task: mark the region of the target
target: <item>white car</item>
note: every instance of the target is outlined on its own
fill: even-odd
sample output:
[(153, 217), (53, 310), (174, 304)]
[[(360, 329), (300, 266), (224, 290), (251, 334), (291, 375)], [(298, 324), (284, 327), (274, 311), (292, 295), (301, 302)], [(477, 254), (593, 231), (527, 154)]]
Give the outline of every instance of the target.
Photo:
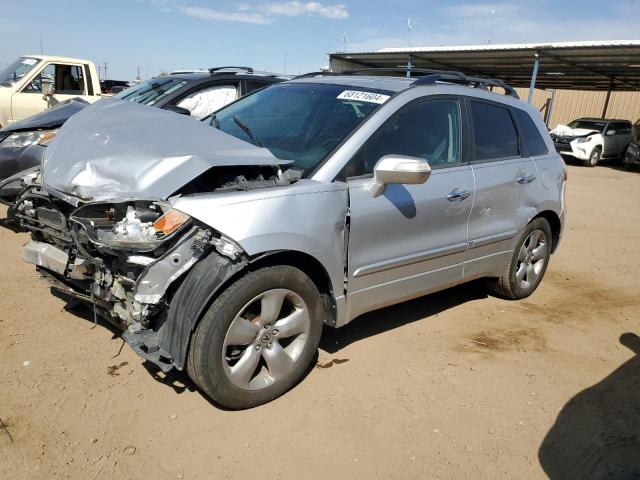
[(601, 159), (621, 159), (633, 139), (631, 122), (627, 120), (612, 120), (588, 118), (582, 118), (573, 121), (567, 125), (557, 125), (550, 133), (557, 151), (562, 155), (571, 156), (583, 161), (585, 166), (595, 167)]

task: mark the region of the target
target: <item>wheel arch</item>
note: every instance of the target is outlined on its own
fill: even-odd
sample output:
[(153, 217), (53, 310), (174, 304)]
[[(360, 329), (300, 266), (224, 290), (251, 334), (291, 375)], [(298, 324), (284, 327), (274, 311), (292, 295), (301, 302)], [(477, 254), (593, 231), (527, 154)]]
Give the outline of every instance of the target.
[(562, 222), (559, 215), (555, 211), (551, 210), (544, 210), (539, 213), (534, 217), (530, 220), (532, 221), (538, 218), (543, 218), (549, 223), (552, 233), (552, 246), (551, 253), (554, 253), (559, 242), (560, 237), (562, 230)]
[(208, 308), (227, 287), (249, 272), (271, 266), (286, 265), (299, 269), (309, 276), (318, 289), (324, 302), (326, 314), (324, 322), (333, 325), (336, 319), (336, 306), (332, 286), (328, 272), (318, 260), (307, 253), (291, 250), (265, 252), (255, 256), (234, 261), (228, 258), (213, 252), (198, 262), (172, 290), (169, 295), (168, 306), (158, 320), (157, 333), (160, 347), (171, 355), (173, 364), (180, 370), (184, 369), (192, 334)]

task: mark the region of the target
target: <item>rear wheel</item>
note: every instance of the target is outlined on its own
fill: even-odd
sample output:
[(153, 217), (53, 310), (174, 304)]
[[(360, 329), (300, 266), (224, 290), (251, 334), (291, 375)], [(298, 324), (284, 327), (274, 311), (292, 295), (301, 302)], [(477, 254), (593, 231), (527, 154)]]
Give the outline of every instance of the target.
[(592, 151), (588, 159), (584, 161), (584, 165), (588, 167), (595, 167), (598, 163), (600, 160), (602, 152), (601, 151), (600, 147), (595, 147)]
[(538, 286), (544, 275), (550, 258), (552, 234), (549, 224), (544, 218), (537, 218), (528, 224), (517, 243), (512, 256), (501, 277), (488, 279), (488, 288), (494, 294), (500, 297), (510, 299), (521, 299), (530, 296)]
[(202, 319), (192, 337), (188, 359), (188, 373), (194, 381), (207, 395), (223, 406), (234, 409), (250, 408), (273, 400), (293, 387), (303, 376), (316, 352), (322, 330), (324, 310), (320, 295), (315, 285), (308, 276), (298, 269), (286, 265), (266, 268), (249, 273), (228, 287), (213, 303)]

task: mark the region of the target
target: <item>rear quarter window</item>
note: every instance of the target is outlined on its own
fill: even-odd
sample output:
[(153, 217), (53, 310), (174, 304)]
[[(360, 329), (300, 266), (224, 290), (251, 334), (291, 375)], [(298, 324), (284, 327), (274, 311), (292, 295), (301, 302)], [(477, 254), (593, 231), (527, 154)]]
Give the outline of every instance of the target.
[(538, 156), (548, 154), (548, 150), (544, 140), (535, 124), (528, 113), (523, 110), (517, 109), (513, 109), (518, 125), (522, 142), (530, 156)]
[(471, 107), (474, 129), (475, 144), (474, 147), (474, 161), (481, 161), (495, 160), (518, 157), (520, 156), (517, 132), (510, 113), (508, 109), (499, 106), (481, 102), (471, 101)]

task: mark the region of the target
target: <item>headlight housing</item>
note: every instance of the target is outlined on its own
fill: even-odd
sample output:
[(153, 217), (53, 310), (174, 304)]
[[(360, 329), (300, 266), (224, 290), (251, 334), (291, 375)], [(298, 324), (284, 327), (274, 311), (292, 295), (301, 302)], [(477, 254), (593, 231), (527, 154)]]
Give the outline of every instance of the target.
[(52, 139), (56, 136), (58, 129), (54, 130), (44, 130), (21, 132), (16, 132), (11, 134), (0, 143), (0, 147), (5, 148), (23, 148), (35, 144), (41, 144)]
[(96, 204), (88, 205), (79, 209), (70, 218), (84, 227), (90, 240), (95, 244), (118, 249), (125, 249), (142, 252), (156, 249), (163, 243), (173, 237), (177, 232), (190, 223), (191, 217), (181, 211), (174, 209), (167, 203), (156, 201), (130, 201), (112, 204)]
[(577, 143), (587, 143), (591, 141), (593, 137), (591, 136), (586, 137), (578, 138)]

